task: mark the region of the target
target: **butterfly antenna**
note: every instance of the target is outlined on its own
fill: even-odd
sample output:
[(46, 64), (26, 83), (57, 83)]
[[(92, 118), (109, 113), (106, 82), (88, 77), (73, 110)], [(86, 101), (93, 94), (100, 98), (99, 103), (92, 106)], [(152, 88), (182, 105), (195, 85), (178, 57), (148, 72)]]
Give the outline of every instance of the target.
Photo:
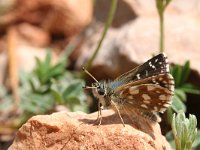
[(81, 88), (88, 89), (96, 89), (97, 87), (88, 86), (85, 86)]
[(98, 83), (100, 83), (94, 78), (96, 77), (92, 76), (83, 66), (82, 70), (91, 77)]

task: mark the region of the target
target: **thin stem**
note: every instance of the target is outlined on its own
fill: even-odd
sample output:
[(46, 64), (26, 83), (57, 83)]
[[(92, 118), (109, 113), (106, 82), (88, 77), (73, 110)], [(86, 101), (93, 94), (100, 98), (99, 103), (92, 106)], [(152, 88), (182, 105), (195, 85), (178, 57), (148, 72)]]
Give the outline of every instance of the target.
[(112, 0), (111, 5), (108, 16), (106, 23), (104, 27), (104, 30), (97, 46), (95, 50), (95, 51), (91, 57), (88, 61), (86, 65), (85, 66), (86, 69), (89, 70), (91, 68), (92, 64), (98, 53), (105, 37), (108, 29), (110, 26), (112, 22), (117, 6), (117, 4), (118, 0)]
[(159, 48), (161, 53), (164, 52), (164, 16), (162, 12), (159, 16), (160, 22), (160, 35)]
[(166, 8), (172, 0), (156, 0), (156, 5), (159, 17), (160, 25), (160, 31), (159, 46), (159, 50), (160, 52), (164, 52), (164, 12)]

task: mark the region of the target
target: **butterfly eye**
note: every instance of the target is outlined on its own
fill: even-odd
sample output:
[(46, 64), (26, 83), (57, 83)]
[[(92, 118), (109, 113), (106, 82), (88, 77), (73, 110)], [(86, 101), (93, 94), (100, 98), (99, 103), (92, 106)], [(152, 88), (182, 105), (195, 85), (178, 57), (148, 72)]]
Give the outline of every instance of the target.
[(98, 89), (98, 94), (100, 95), (104, 95), (106, 93), (100, 89)]

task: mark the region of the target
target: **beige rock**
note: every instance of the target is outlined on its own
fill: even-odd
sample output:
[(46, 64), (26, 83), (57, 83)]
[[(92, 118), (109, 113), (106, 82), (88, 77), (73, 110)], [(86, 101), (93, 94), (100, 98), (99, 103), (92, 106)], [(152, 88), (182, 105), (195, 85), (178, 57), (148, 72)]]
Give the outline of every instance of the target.
[[(62, 112), (54, 113), (50, 115), (40, 115), (32, 117), (29, 121), (22, 126), (17, 133), (14, 141), (8, 150), (15, 150), (30, 149), (28, 150), (38, 149), (42, 150), (47, 149), (67, 149), (65, 150), (74, 149), (110, 149), (114, 150), (121, 149), (142, 150), (146, 149), (151, 150), (157, 149), (158, 150), (166, 149), (169, 150), (171, 149), (169, 145), (164, 136), (161, 135), (160, 127), (159, 124), (154, 124), (149, 126), (149, 124), (143, 120), (143, 122), (135, 122), (131, 122), (126, 116), (122, 116), (127, 126), (123, 127), (121, 123), (119, 117), (110, 110), (104, 110), (103, 113), (103, 120), (100, 126), (95, 125), (94, 122), (97, 116), (97, 113), (90, 114), (86, 114), (81, 112)], [(136, 127), (140, 123), (143, 130), (140, 130)]]
[[(2, 58), (0, 66), (1, 73), (5, 72), (6, 66), (6, 53), (8, 46), (8, 41), (6, 40), (6, 36), (7, 32), (11, 26), (16, 29), (17, 38), (15, 38), (16, 44), (12, 44), (13, 48), (17, 53), (17, 57), (16, 59), (19, 67), (15, 70), (24, 69), (30, 71), (34, 67), (35, 63), (34, 57), (37, 56), (40, 58), (44, 58), (46, 49), (49, 48), (53, 50), (57, 55), (66, 45), (71, 39), (75, 35), (79, 32), (86, 26), (89, 24), (92, 18), (93, 6), (92, 0), (84, 0), (84, 2), (77, 0), (37, 0), (33, 1), (19, 0), (11, 0), (0, 3), (0, 7), (3, 7), (4, 9), (0, 15), (0, 29), (1, 33), (0, 40), (0, 58)], [(0, 74), (0, 83), (2, 83), (5, 74)]]
[[(192, 15), (199, 16), (200, 12), (200, 1), (198, 0), (189, 0), (191, 1), (185, 0), (172, 0), (169, 5), (168, 5), (165, 13), (178, 14), (183, 15), (187, 15), (191, 16)], [(154, 0), (147, 0), (149, 1), (143, 0), (122, 0), (125, 2), (130, 5), (128, 6), (139, 16), (148, 16), (157, 14), (156, 5), (156, 1)]]
[[(133, 8), (131, 3), (126, 2), (126, 0), (119, 0), (118, 3), (115, 15), (112, 22), (112, 26), (115, 27), (119, 27), (125, 24), (129, 21), (134, 20), (137, 16), (134, 9)], [(101, 1), (96, 1), (96, 4), (94, 10), (94, 17), (97, 18), (95, 19), (104, 23), (108, 15), (109, 10), (111, 5), (111, 1), (105, 0), (99, 0)], [(131, 0), (133, 3), (135, 0), (134, 1)]]
[[(151, 58), (153, 54), (159, 53), (159, 22), (158, 17), (156, 13), (150, 14), (143, 14), (139, 16), (135, 19), (126, 23), (121, 27), (116, 29), (110, 28), (99, 52), (94, 62), (93, 67), (91, 71), (97, 78), (104, 76), (113, 78), (120, 74), (125, 72), (133, 68), (138, 64), (140, 64)], [(195, 15), (189, 15), (185, 13), (177, 13), (172, 11), (172, 7), (165, 13), (165, 51), (171, 63), (182, 64), (187, 60), (191, 60), (191, 68), (196, 71), (200, 74), (200, 49), (199, 51), (200, 27), (199, 16)], [(76, 65), (79, 69), (83, 65), (84, 65), (88, 58), (90, 58), (96, 47), (101, 35), (102, 31), (102, 27), (96, 26), (92, 32), (91, 28), (86, 41), (82, 46), (81, 49), (82, 52)]]
[[(5, 32), (8, 27), (18, 25), (25, 23), (30, 24), (36, 26), (35, 28), (31, 28), (26, 25), (25, 28), (21, 29), (26, 37), (31, 37), (30, 44), (32, 41), (35, 45), (36, 36), (29, 32), (34, 30), (39, 33), (38, 35), (41, 39), (40, 35), (42, 34), (42, 39), (47, 38), (45, 34), (49, 35), (49, 39), (46, 40), (51, 39), (51, 42), (56, 39), (64, 39), (65, 46), (68, 40), (68, 43), (70, 39), (79, 32), (90, 23), (92, 19), (93, 5), (92, 0), (84, 0), (84, 2), (77, 0), (37, 0), (33, 1), (19, 0), (14, 0), (11, 6), (6, 9), (8, 9), (5, 13), (0, 15), (0, 24), (1, 30)], [(12, 9), (10, 8), (12, 5)]]
[(50, 45), (50, 37), (48, 33), (49, 32), (47, 32), (41, 28), (27, 23), (23, 23), (17, 26), (18, 33), (19, 38), (20, 37), (19, 41), (27, 42), (25, 43), (28, 44), (29, 44), (36, 47), (44, 47)]

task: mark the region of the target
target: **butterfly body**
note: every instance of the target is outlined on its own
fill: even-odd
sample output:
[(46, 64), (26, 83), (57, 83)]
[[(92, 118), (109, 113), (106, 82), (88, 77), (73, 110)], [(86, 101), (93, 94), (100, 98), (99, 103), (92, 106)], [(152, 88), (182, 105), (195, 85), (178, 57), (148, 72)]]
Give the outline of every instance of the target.
[(93, 91), (93, 95), (98, 98), (99, 102), (99, 110), (101, 116), (101, 110), (106, 107), (107, 108), (111, 108), (116, 111), (119, 115), (123, 123), (123, 120), (120, 113), (126, 113), (131, 117), (137, 114), (144, 118), (148, 119), (154, 122), (159, 122), (160, 120), (157, 114), (162, 113), (170, 106), (173, 93), (174, 89), (174, 82), (173, 78), (169, 72), (169, 65), (165, 54), (161, 53), (139, 66), (120, 76), (113, 81), (105, 81), (97, 82), (92, 84)]

